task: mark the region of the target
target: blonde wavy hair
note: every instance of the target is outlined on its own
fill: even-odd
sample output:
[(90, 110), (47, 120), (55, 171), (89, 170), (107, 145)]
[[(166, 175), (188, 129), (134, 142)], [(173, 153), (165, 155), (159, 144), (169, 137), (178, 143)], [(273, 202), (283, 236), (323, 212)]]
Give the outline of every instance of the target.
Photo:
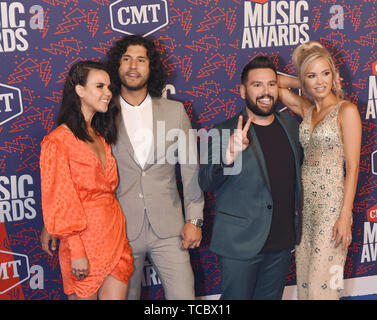
[(334, 61), (328, 50), (320, 43), (316, 41), (309, 41), (298, 46), (294, 51), (292, 57), (292, 61), (295, 66), (300, 80), (303, 86), (304, 82), (304, 77), (306, 70), (310, 63), (319, 58), (324, 58), (328, 63), (333, 76), (332, 92), (334, 93), (337, 98), (341, 99), (344, 97), (344, 93), (341, 87), (339, 72), (335, 65)]

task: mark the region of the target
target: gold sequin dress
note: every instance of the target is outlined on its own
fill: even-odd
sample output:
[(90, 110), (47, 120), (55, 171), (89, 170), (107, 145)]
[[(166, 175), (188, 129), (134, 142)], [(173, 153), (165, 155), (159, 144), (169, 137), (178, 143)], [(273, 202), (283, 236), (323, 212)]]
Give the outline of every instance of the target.
[(340, 101), (311, 132), (311, 119), (314, 105), (307, 111), (300, 126), (300, 142), (304, 150), (304, 161), (302, 168), (303, 196), (304, 200), (303, 213), (303, 230), (301, 243), (296, 248), (296, 259), (298, 299), (302, 300), (323, 299), (330, 300), (339, 299), (343, 281), (343, 271), (347, 252), (342, 250), (340, 245), (334, 249), (334, 241), (331, 241), (333, 227), (340, 213), (343, 201), (344, 185), (344, 150), (340, 131), (338, 127), (337, 117), (341, 103)]

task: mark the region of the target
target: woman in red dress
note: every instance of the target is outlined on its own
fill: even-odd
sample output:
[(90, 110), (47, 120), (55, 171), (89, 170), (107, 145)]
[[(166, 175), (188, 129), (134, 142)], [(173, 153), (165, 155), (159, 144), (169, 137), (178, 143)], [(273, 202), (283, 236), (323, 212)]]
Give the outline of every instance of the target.
[(50, 235), (60, 239), (59, 255), (64, 291), (70, 299), (126, 299), (128, 280), (133, 270), (131, 251), (126, 234), (125, 218), (114, 193), (118, 183), (116, 162), (112, 155), (110, 144), (116, 142), (117, 132), (115, 124), (115, 117), (118, 111), (111, 103), (110, 78), (103, 64), (91, 61), (81, 61), (73, 66), (68, 75), (63, 91), (63, 98), (57, 121), (58, 127), (45, 137), (41, 145), (40, 165), (41, 175), (42, 205), (45, 227)]

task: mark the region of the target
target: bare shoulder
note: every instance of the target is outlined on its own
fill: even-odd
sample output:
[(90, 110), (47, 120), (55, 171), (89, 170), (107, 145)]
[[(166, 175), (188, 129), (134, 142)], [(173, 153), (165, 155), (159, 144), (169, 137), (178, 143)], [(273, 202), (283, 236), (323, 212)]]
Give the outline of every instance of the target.
[(307, 97), (303, 96), (302, 98), (302, 102), (301, 106), (303, 110), (304, 114), (305, 116), (305, 114), (313, 105), (313, 104)]
[(348, 101), (346, 101), (341, 104), (338, 115), (338, 122), (340, 126), (344, 131), (345, 132), (357, 132), (361, 131), (361, 120), (358, 108), (356, 105)]
[(358, 107), (354, 104), (348, 101), (344, 101), (341, 105), (339, 112), (340, 113), (352, 113), (357, 112), (358, 114)]

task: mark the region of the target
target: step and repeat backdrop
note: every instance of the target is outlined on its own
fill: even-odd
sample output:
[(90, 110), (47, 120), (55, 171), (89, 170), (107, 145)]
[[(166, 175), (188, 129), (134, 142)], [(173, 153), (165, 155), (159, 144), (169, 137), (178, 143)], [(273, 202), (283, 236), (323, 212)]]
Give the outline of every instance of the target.
[[(312, 40), (320, 41), (330, 50), (343, 79), (343, 86), (347, 98), (358, 106), (363, 125), (363, 134), (359, 181), (354, 207), (353, 241), (350, 247), (344, 272), (346, 296), (360, 298), (377, 293), (377, 176), (377, 134), (376, 130), (377, 86), (377, 0), (336, 1), (332, 0), (282, 1), (262, 0), (34, 0), (11, 1), (0, 1), (0, 278), (0, 300), (65, 299), (57, 254), (51, 257), (42, 250), (39, 239), (43, 224), (41, 205), (39, 160), (41, 139), (55, 127), (54, 120), (60, 105), (64, 80), (71, 65), (82, 59), (102, 60), (114, 41), (127, 34), (141, 34), (153, 38), (163, 58), (163, 63), (170, 76), (164, 95), (183, 103), (194, 127), (209, 129), (240, 111), (244, 104), (239, 94), (241, 70), (248, 61), (258, 55), (269, 55), (280, 72), (295, 75), (291, 54), (298, 44)], [(191, 260), (196, 279), (196, 297), (204, 299), (217, 299), (220, 293), (221, 279), (216, 256), (209, 250), (216, 194), (207, 192), (204, 216), (203, 240), (200, 248), (191, 251)], [(145, 261), (142, 299), (164, 299), (164, 293), (159, 278), (150, 263)], [(292, 253), (292, 262), (287, 279), (285, 299), (293, 299), (296, 279), (294, 257)]]

